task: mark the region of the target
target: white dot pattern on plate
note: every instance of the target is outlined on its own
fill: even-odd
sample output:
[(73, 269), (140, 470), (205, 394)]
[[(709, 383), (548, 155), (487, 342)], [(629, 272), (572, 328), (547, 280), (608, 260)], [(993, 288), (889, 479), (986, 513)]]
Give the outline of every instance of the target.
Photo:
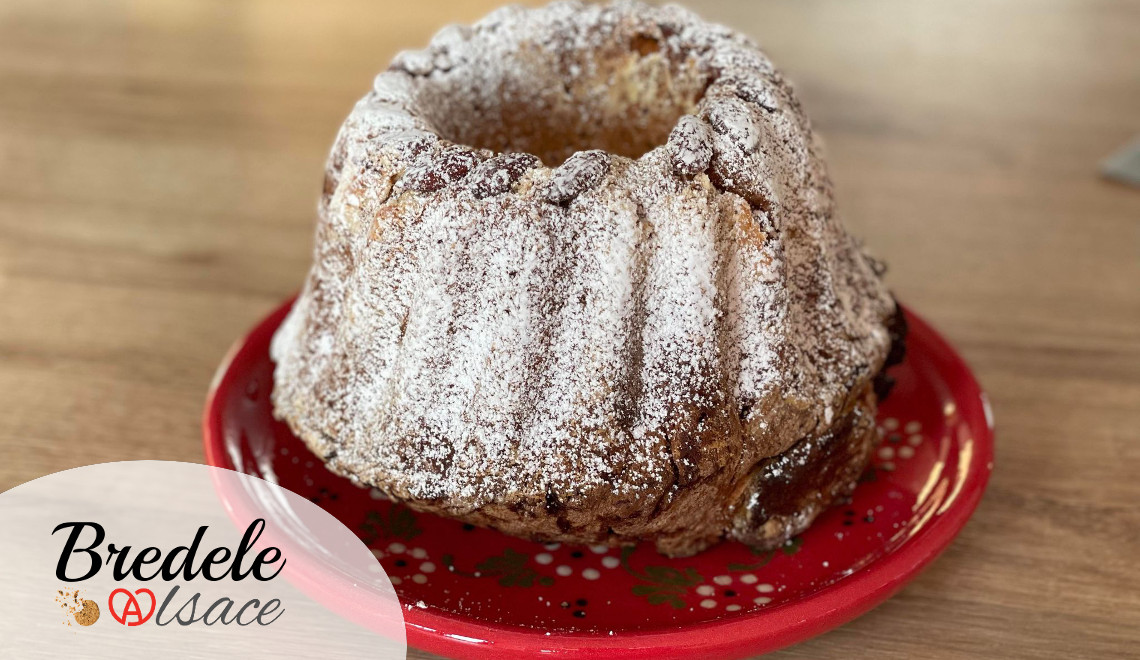
[[(629, 606), (629, 583), (636, 580), (643, 562), (661, 562), (645, 552), (634, 555), (599, 546), (566, 544), (565, 553), (557, 543), (551, 546), (558, 550), (551, 552), (535, 544), (518, 559), (535, 560), (529, 565), (536, 573), (528, 573), (540, 587), (550, 585), (552, 576), (557, 578), (553, 589), (548, 590), (559, 594), (552, 604), (539, 598), (539, 608), (532, 608), (535, 601), (527, 600), (530, 609), (542, 611), (548, 618), (571, 625), (575, 624), (573, 605), (564, 609), (559, 605), (565, 600), (572, 604), (579, 595), (588, 596), (590, 603), (585, 613), (587, 622), (597, 618), (608, 604), (604, 596), (593, 595), (600, 586), (603, 594), (611, 581), (622, 588), (621, 597), (612, 605), (623, 609)], [(787, 602), (794, 603), (800, 598), (794, 586), (788, 594), (786, 585), (797, 585), (797, 569), (810, 563), (819, 566), (822, 552), (816, 553), (814, 542), (824, 535), (831, 541), (832, 534), (825, 534), (807, 537), (809, 553), (751, 573), (730, 572), (728, 576), (722, 576), (728, 567), (720, 561), (703, 564), (694, 559), (700, 572), (698, 581), (706, 584), (689, 586), (686, 594), (683, 589), (677, 592), (685, 602), (685, 612), (679, 612), (675, 617), (681, 622), (708, 620), (724, 613), (750, 611), (759, 614), (770, 604), (783, 606)], [(492, 600), (485, 605), (479, 599), (479, 590), (493, 591), (499, 582), (499, 575), (484, 573), (482, 581), (473, 580), (473, 572), (484, 561), (497, 556), (498, 548), (479, 549), (469, 556), (462, 556), (453, 570), (440, 570), (430, 571), (425, 567), (432, 561), (412, 559), (413, 546), (403, 547), (409, 542), (419, 542), (430, 557), (438, 558), (448, 550), (431, 538), (436, 529), (426, 526), (424, 537), (410, 540), (379, 537), (375, 554), (389, 567), (394, 560), (407, 560), (400, 569), (394, 569), (389, 579), (399, 592), (413, 600), (421, 594), (428, 595), (461, 611), (476, 611), (481, 607), (486, 615), (499, 615)], [(956, 443), (960, 438), (958, 420), (946, 420), (939, 414), (944, 412), (943, 405), (932, 406), (930, 417), (915, 425), (907, 416), (889, 420), (880, 417), (883, 444), (875, 444), (875, 465), (885, 460), (893, 460), (904, 473), (894, 477), (879, 476), (891, 483), (925, 475), (928, 464), (936, 462), (943, 445)], [(903, 530), (912, 519), (907, 518), (906, 501), (857, 497), (847, 507), (857, 514), (850, 522), (858, 527), (841, 533), (848, 547), (852, 536), (856, 539), (855, 550), (861, 550), (862, 534), (888, 536), (891, 523), (901, 519)], [(368, 502), (379, 495), (371, 490), (360, 489), (357, 496), (363, 508), (380, 506), (387, 507), (388, 502), (378, 505)], [(870, 528), (859, 524), (866, 512), (870, 512), (877, 501), (885, 502), (887, 511), (877, 508)], [(567, 568), (571, 569), (565, 577), (556, 577), (555, 562), (560, 554), (569, 561)], [(584, 581), (591, 566), (600, 574), (590, 585), (575, 584), (575, 579)], [(653, 612), (665, 612), (672, 616), (671, 607), (666, 603), (661, 607), (645, 608)], [(623, 570), (625, 556), (630, 558), (632, 577)], [(481, 542), (491, 534), (479, 529), (474, 536)], [(840, 510), (833, 518), (835, 522), (843, 522), (845, 511)], [(639, 606), (648, 605), (645, 598), (637, 598), (632, 602)], [(711, 608), (700, 606), (703, 600), (714, 601)], [(299, 451), (295, 448), (287, 458), (277, 460), (282, 464)], [(778, 583), (760, 585), (765, 579), (776, 579)], [(572, 549), (577, 556), (573, 559), (569, 556)], [(928, 432), (931, 439), (930, 443), (925, 442)], [(831, 561), (836, 561), (837, 555), (830, 555)], [(463, 537), (457, 533), (450, 540)], [(717, 579), (731, 576), (731, 581)], [(836, 562), (839, 568), (845, 568), (840, 562)], [(540, 556), (549, 557), (544, 563)], [(780, 564), (787, 564), (787, 572)], [(896, 522), (895, 531), (901, 527)]]
[[(744, 607), (736, 602), (724, 602), (716, 598), (720, 587), (727, 587), (736, 582), (742, 585), (754, 586), (759, 595), (751, 600), (756, 606), (771, 604), (776, 587), (769, 583), (760, 583), (757, 575), (750, 573), (736, 575), (722, 574), (711, 576), (709, 583), (697, 586), (694, 590), (696, 595), (700, 596), (699, 605), (704, 609), (722, 608), (726, 612), (738, 612)], [(883, 441), (888, 431), (894, 434), (891, 439), (892, 444), (884, 443), (876, 448), (876, 454), (885, 468), (893, 468), (892, 459), (908, 459), (915, 455), (915, 448), (925, 441), (918, 421), (902, 422), (893, 417), (884, 419), (880, 428)], [(428, 583), (430, 574), (436, 572), (436, 565), (430, 561), (423, 561), (414, 575), (390, 576), (392, 585), (399, 585), (409, 580), (420, 585)], [(378, 559), (390, 554), (405, 554), (418, 559), (426, 559), (429, 553), (422, 548), (407, 548), (403, 543), (395, 542), (388, 545), (387, 553), (380, 549), (372, 549)], [(598, 562), (603, 568), (613, 569), (621, 567), (621, 560), (610, 553), (611, 547), (603, 545), (592, 545), (583, 547), (598, 557)], [(578, 570), (583, 579), (593, 581), (600, 580), (602, 571), (592, 567), (582, 568), (563, 564), (555, 567), (555, 573), (562, 577), (570, 577)], [(555, 557), (551, 552), (541, 552), (532, 557), (536, 563), (544, 566), (553, 564)], [(386, 499), (380, 491), (372, 488), (369, 492), (371, 499)], [(561, 548), (560, 543), (550, 543), (543, 546), (547, 551), (555, 551)], [(906, 442), (899, 444), (899, 433), (905, 434)], [(726, 591), (726, 595), (735, 595), (730, 591)], [(581, 557), (581, 553), (576, 551), (575, 556)]]

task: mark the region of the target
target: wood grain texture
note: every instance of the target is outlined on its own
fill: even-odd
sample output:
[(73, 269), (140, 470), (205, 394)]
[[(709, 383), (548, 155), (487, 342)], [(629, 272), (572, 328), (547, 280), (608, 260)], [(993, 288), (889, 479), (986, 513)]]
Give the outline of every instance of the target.
[[(973, 521), (939, 561), (897, 597), (853, 623), (776, 655), (788, 658), (1136, 657), (1140, 646), (1140, 226), (1140, 191), (1097, 179), (1097, 162), (1140, 131), (1140, 3), (1099, 1), (785, 1), (689, 2), (705, 15), (754, 34), (793, 79), (826, 142), (845, 220), (890, 266), (896, 292), (958, 344), (990, 394), (998, 425), (997, 466), (989, 491)], [(308, 266), (313, 217), (324, 158), (341, 119), (396, 50), (421, 45), (443, 22), (476, 20), (494, 2), (257, 1), (3, 0), (0, 4), (0, 438), (0, 490), (72, 466), (123, 459), (201, 460), (198, 419), (210, 376), (230, 343), (299, 285)]]

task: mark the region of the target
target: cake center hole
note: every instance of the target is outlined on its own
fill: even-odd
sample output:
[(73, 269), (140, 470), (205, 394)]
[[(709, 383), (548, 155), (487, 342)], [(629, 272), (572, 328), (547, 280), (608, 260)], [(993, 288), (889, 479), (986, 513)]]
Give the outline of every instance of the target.
[(526, 152), (538, 156), (547, 166), (556, 166), (578, 150), (601, 149), (613, 154), (635, 159), (663, 143), (681, 115), (694, 112), (710, 78), (694, 58), (667, 54), (658, 39), (639, 35), (621, 42), (587, 50), (549, 51), (524, 42), (504, 60), (473, 63), (429, 78), (421, 89), (421, 104), (444, 139), (497, 152)]

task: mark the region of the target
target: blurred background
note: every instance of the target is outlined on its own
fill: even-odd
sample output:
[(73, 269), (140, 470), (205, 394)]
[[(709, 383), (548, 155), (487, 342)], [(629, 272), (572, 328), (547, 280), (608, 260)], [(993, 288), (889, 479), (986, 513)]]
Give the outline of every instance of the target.
[[(997, 470), (976, 518), (938, 563), (898, 597), (852, 624), (787, 652), (783, 657), (957, 657), (1128, 656), (1140, 638), (1140, 344), (1140, 190), (1099, 176), (1100, 163), (1140, 133), (1140, 3), (1099, 0), (920, 1), (758, 0), (743, 2), (689, 0), (698, 13), (753, 35), (793, 81), (826, 144), (844, 222), (892, 267), (888, 279), (901, 299), (940, 328), (974, 366), (993, 403), (998, 425)], [(0, 490), (67, 467), (113, 460), (156, 458), (201, 462), (198, 421), (210, 377), (230, 344), (299, 286), (307, 269), (324, 159), (340, 122), (397, 50), (422, 46), (443, 23), (476, 21), (499, 2), (290, 0), (0, 0)]]

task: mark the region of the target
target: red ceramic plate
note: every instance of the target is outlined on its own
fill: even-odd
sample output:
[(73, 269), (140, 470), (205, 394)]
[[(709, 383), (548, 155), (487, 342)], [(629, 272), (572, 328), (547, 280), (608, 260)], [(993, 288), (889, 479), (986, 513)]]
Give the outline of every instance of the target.
[(404, 605), (408, 645), (458, 658), (517, 658), (547, 653), (566, 658), (738, 657), (770, 651), (809, 638), (860, 615), (889, 597), (935, 558), (959, 532), (981, 498), (992, 467), (993, 427), (987, 400), (963, 360), (930, 326), (908, 311), (911, 331), (906, 362), (890, 371), (899, 381), (878, 417), (883, 437), (872, 465), (849, 503), (826, 512), (808, 531), (780, 551), (756, 554), (738, 543), (723, 543), (695, 557), (668, 560), (644, 545), (632, 550), (533, 543), (430, 515), (415, 513), (329, 472), (285, 426), (273, 418), (269, 401), (273, 368), (267, 352), (270, 339), (290, 307), (288, 302), (259, 324), (226, 358), (210, 391), (203, 420), (207, 463), (262, 477), (312, 499), (358, 533), (380, 559)]

